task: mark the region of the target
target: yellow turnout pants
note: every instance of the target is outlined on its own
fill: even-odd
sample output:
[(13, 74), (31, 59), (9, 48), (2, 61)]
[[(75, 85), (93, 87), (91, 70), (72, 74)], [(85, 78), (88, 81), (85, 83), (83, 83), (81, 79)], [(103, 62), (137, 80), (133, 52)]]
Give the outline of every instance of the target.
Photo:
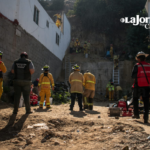
[(41, 99), (40, 100), (40, 106), (43, 106), (43, 103), (46, 95), (46, 106), (50, 106), (50, 102), (49, 99), (51, 95), (50, 89), (48, 89), (44, 90), (46, 89), (42, 90), (41, 88), (40, 95)]
[(109, 100), (114, 100), (114, 91), (109, 91)]
[(61, 21), (58, 19), (57, 18), (56, 25), (58, 28), (61, 26)]
[(113, 57), (113, 52), (114, 51), (110, 50), (110, 55), (112, 59)]

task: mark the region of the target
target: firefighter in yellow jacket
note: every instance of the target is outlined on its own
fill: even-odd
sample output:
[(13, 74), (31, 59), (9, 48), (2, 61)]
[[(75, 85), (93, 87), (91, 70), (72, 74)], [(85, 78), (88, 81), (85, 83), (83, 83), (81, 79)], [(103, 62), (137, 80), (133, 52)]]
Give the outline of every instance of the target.
[(85, 74), (84, 73), (85, 85), (84, 83), (85, 89), (83, 94), (84, 98), (84, 109), (88, 109), (87, 108), (90, 110), (93, 110), (93, 99), (95, 95), (95, 88), (96, 80), (94, 75), (87, 70)]
[(0, 100), (3, 92), (3, 73), (6, 73), (7, 70), (4, 63), (1, 61), (2, 59), (3, 52), (0, 51)]
[(54, 16), (58, 17), (57, 18), (56, 22), (56, 26), (59, 28), (61, 25), (61, 14), (55, 14)]
[(84, 78), (82, 74), (83, 73), (78, 72), (80, 71), (80, 68), (77, 64), (75, 65), (71, 68), (75, 71), (74, 72), (70, 74), (69, 78), (69, 82), (71, 86), (71, 101), (70, 110), (73, 111), (73, 108), (75, 103), (76, 95), (78, 99), (78, 104), (80, 108), (80, 111), (83, 111), (82, 106), (82, 100), (83, 88)]
[(114, 92), (115, 88), (114, 87), (114, 83), (112, 81), (111, 84), (108, 89), (109, 91), (109, 101), (113, 100), (112, 101), (114, 100)]
[(49, 73), (49, 66), (47, 65), (45, 66), (44, 66), (42, 70), (44, 70), (44, 73), (41, 74), (40, 77), (38, 85), (40, 88), (40, 98), (41, 96), (40, 103), (40, 108), (43, 108), (43, 104), (45, 96), (46, 96), (46, 107), (49, 108), (50, 108), (50, 103), (49, 99), (51, 95), (51, 84), (52, 86), (52, 90), (54, 90), (54, 81), (53, 77), (51, 73)]

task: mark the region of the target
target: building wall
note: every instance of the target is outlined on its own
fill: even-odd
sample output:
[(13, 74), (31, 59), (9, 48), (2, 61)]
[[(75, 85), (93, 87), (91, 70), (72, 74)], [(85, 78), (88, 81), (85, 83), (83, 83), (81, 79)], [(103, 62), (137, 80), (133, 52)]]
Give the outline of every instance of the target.
[[(70, 24), (68, 20), (65, 15), (66, 14), (63, 14), (64, 19), (63, 24), (64, 22), (64, 31), (63, 33), (58, 29), (53, 21), (46, 12), (41, 5), (37, 0), (0, 0), (0, 12), (9, 19), (13, 21), (16, 19), (19, 21), (19, 25), (30, 34), (34, 37), (50, 51), (57, 57), (61, 60), (63, 60), (65, 53), (65, 52), (69, 45), (71, 36), (71, 29)], [(38, 25), (33, 21), (34, 7), (35, 6), (36, 6), (40, 12), (39, 15), (39, 25)], [(60, 40), (59, 47), (56, 43), (56, 33), (58, 33), (60, 37)], [(46, 21), (48, 20), (49, 22), (49, 29), (46, 25)]]
[[(0, 18), (0, 51), (3, 51), (3, 58), (2, 60), (5, 64), (7, 68), (7, 72), (8, 73), (4, 74), (4, 80), (6, 85), (7, 76), (11, 69), (13, 62), (20, 57), (20, 53), (24, 51), (25, 51), (28, 53), (29, 57), (29, 59), (31, 59), (35, 67), (35, 72), (32, 77), (32, 80), (34, 80), (39, 77), (41, 73), (42, 73), (41, 68), (46, 64), (50, 65), (50, 71), (53, 75), (55, 82), (61, 70), (61, 67), (62, 61), (52, 53), (36, 39), (24, 30), (23, 29), (22, 27), (13, 25), (11, 22), (6, 19), (2, 18)], [(17, 31), (22, 36), (17, 36), (16, 34), (16, 29)]]

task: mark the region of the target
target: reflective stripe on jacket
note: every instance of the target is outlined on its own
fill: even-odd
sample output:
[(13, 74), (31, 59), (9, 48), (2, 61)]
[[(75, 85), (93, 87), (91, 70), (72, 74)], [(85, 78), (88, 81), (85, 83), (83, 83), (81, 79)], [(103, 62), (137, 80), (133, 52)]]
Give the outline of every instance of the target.
[(95, 77), (92, 73), (88, 72), (90, 73), (86, 73), (84, 74), (85, 82), (85, 89), (87, 89), (95, 91), (95, 87), (96, 81)]
[(74, 71), (74, 72), (70, 74), (69, 81), (69, 82), (71, 86), (71, 93), (83, 93), (83, 88), (84, 78), (82, 74), (83, 73), (81, 73), (78, 71)]
[(114, 91), (114, 86), (112, 85), (107, 89), (110, 91)]
[(50, 85), (54, 86), (54, 81), (53, 77), (51, 73), (48, 73), (47, 77), (46, 75), (45, 77), (43, 72), (40, 76), (38, 86), (41, 86), (41, 89), (51, 89), (51, 86)]
[[(148, 87), (149, 86), (148, 82), (149, 81), (150, 84), (150, 64), (145, 62), (144, 60), (143, 62), (140, 63), (142, 64), (138, 63), (137, 62), (138, 69), (137, 78), (137, 82), (139, 87)], [(143, 69), (144, 66), (144, 71)], [(145, 69), (145, 74), (144, 72)], [(145, 75), (146, 72), (146, 77)], [(142, 66), (143, 64), (143, 68)], [(146, 78), (147, 75), (147, 79)], [(148, 79), (148, 81), (147, 80)]]

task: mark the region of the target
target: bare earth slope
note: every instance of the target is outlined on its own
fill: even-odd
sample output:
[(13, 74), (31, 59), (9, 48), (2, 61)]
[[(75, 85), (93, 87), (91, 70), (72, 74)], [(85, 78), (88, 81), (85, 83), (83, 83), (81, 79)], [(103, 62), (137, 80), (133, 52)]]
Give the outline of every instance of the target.
[[(144, 125), (142, 119), (138, 120), (133, 120), (127, 117), (117, 120), (113, 117), (109, 118), (107, 114), (108, 108), (106, 107), (107, 103), (95, 103), (94, 111), (89, 111), (79, 112), (77, 102), (73, 112), (69, 112), (69, 104), (54, 106), (49, 110), (44, 109), (43, 111), (39, 110), (38, 107), (31, 107), (35, 112), (29, 116), (25, 115), (25, 108), (20, 108), (17, 116), (11, 115), (13, 109), (9, 106), (1, 102), (0, 105), (0, 150), (57, 150), (107, 150), (119, 150), (125, 147), (125, 146), (129, 146), (129, 148), (143, 150), (150, 149), (150, 140), (147, 140), (147, 138), (150, 134), (150, 124)], [(33, 127), (33, 125), (38, 123), (44, 123), (48, 126), (42, 126), (38, 125)]]

